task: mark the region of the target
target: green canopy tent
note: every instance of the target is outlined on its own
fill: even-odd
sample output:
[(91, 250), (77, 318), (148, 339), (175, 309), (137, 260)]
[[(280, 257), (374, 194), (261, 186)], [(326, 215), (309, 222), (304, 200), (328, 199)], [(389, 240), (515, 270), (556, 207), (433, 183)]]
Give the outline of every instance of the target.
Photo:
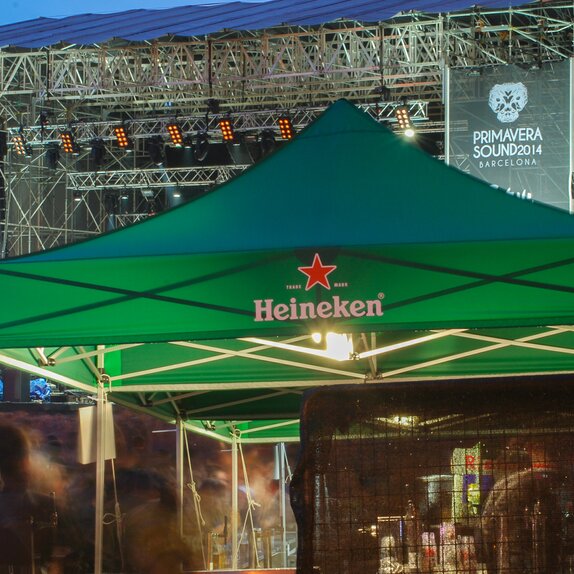
[[(103, 387), (109, 398), (169, 420), (181, 420), (190, 428), (231, 440), (230, 421), (235, 421), (245, 441), (296, 440), (300, 396), (304, 389), (321, 385), (388, 379), (415, 380), (485, 375), (567, 372), (574, 371), (574, 220), (569, 214), (516, 197), (448, 167), (388, 131), (348, 102), (338, 101), (287, 146), (238, 177), (197, 200), (136, 225), (71, 246), (0, 262), (1, 290), (5, 303), (0, 321), (0, 362), (88, 391)], [(346, 334), (338, 356), (311, 339), (313, 332)]]
[[(194, 430), (231, 441), (278, 441), (297, 440), (300, 396), (306, 388), (355, 382), (475, 377), (482, 375), (565, 373), (574, 371), (574, 222), (568, 214), (517, 198), (448, 167), (400, 139), (345, 101), (337, 102), (290, 144), (235, 179), (193, 202), (134, 226), (76, 245), (0, 262), (1, 291), (4, 302), (0, 323), (0, 362), (96, 394), (100, 406), (109, 398)], [(99, 408), (96, 483), (96, 572), (101, 572), (105, 411)], [(237, 548), (237, 525), (232, 525), (233, 547)], [(178, 459), (181, 473), (182, 448), (180, 440)]]

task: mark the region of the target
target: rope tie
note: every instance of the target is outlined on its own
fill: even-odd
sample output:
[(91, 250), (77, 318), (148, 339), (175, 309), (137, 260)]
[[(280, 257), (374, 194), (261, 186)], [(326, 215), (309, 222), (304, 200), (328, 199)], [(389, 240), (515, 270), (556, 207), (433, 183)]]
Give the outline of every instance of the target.
[(193, 500), (197, 523), (201, 541), (201, 550), (203, 563), (205, 568), (208, 568), (203, 529), (206, 523), (201, 510), (201, 497), (197, 491), (194, 479), (188, 440), (187, 433), (184, 427), (183, 431), (183, 435), (189, 471), (190, 481), (187, 486), (191, 491), (193, 495)]

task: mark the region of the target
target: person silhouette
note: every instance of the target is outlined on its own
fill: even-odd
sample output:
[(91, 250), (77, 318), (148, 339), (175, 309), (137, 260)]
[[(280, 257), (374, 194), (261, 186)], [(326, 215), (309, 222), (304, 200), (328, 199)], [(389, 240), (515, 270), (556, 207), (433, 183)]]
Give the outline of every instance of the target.
[(0, 476), (2, 488), (0, 492), (0, 574), (35, 574), (41, 567), (49, 568), (54, 534), (57, 522), (57, 516), (53, 496), (41, 494), (30, 489), (31, 475), (31, 445), (27, 434), (20, 428), (12, 425), (0, 424)]

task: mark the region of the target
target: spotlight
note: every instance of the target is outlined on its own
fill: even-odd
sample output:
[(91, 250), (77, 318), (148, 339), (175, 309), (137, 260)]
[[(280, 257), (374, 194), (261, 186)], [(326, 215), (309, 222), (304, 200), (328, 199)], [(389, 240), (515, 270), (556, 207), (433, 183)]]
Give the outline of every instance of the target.
[(211, 98), (207, 100), (207, 106), (208, 112), (209, 112), (213, 114), (218, 114), (220, 109), (220, 104), (218, 100)]
[(265, 156), (274, 150), (276, 144), (275, 139), (275, 135), (271, 129), (266, 129), (261, 132), (259, 140), (262, 156)]
[(388, 101), (391, 97), (391, 91), (389, 87), (387, 86), (382, 85), (377, 87), (373, 90), (373, 94), (379, 95), (381, 100), (384, 101)]
[(76, 190), (74, 191), (73, 192), (73, 201), (78, 203), (82, 201), (83, 197), (81, 192)]
[(154, 216), (157, 212), (157, 206), (156, 201), (157, 200), (153, 199), (148, 202), (147, 207), (147, 213), (148, 217), (150, 217)]
[(22, 156), (28, 156), (28, 157), (32, 155), (32, 150), (31, 145), (27, 143), (25, 138), (22, 132), (13, 136), (12, 141), (13, 147), (16, 154)]
[(174, 145), (177, 147), (181, 147), (183, 144), (183, 134), (180, 126), (176, 123), (171, 123), (167, 125), (167, 130), (172, 143)]
[(155, 136), (148, 140), (147, 149), (150, 160), (157, 165), (161, 165), (164, 160), (164, 150), (163, 139), (159, 136)]
[(219, 126), (224, 142), (233, 142), (235, 139), (235, 135), (232, 122), (229, 118), (224, 118), (219, 121)]
[(91, 152), (90, 154), (95, 166), (98, 167), (102, 165), (106, 153), (105, 144), (103, 139), (96, 139), (91, 141)]
[(193, 137), (190, 135), (186, 135), (183, 139), (183, 147), (187, 149), (192, 148), (193, 146)]
[(46, 151), (46, 163), (49, 168), (54, 170), (57, 168), (60, 157), (60, 148), (57, 143), (51, 143)]
[(292, 123), (290, 118), (284, 116), (278, 119), (278, 123), (282, 139), (289, 140), (293, 138), (294, 134)]
[(68, 130), (60, 133), (60, 137), (62, 144), (62, 148), (65, 153), (69, 153), (75, 155), (79, 155), (79, 147), (75, 140), (75, 139), (71, 131)]
[(133, 143), (128, 136), (126, 127), (123, 125), (114, 127), (114, 133), (118, 147), (127, 151), (131, 151), (133, 148)]
[(104, 195), (104, 207), (107, 215), (116, 215), (118, 212), (118, 195), (115, 193), (111, 193), (109, 192)]
[(40, 126), (43, 128), (47, 128), (46, 127), (49, 123), (48, 113), (45, 111), (41, 111), (39, 117)]
[(402, 105), (395, 108), (394, 113), (398, 123), (399, 129), (403, 132), (405, 136), (409, 137), (413, 137), (415, 132), (411, 120), (409, 112), (406, 106)]
[(201, 162), (205, 160), (207, 156), (209, 148), (209, 138), (207, 132), (202, 131), (197, 133), (195, 146), (194, 149), (194, 156), (196, 160)]

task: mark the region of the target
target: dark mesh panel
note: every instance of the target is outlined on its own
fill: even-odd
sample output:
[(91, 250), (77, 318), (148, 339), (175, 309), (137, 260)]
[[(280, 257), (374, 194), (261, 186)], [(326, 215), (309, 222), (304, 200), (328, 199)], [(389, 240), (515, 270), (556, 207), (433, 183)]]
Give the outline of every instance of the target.
[(325, 388), (307, 395), (302, 412), (302, 453), (292, 485), (291, 499), (299, 524), (298, 572), (330, 574), (571, 574), (574, 562), (574, 386), (562, 375), (534, 378), (389, 384)]

